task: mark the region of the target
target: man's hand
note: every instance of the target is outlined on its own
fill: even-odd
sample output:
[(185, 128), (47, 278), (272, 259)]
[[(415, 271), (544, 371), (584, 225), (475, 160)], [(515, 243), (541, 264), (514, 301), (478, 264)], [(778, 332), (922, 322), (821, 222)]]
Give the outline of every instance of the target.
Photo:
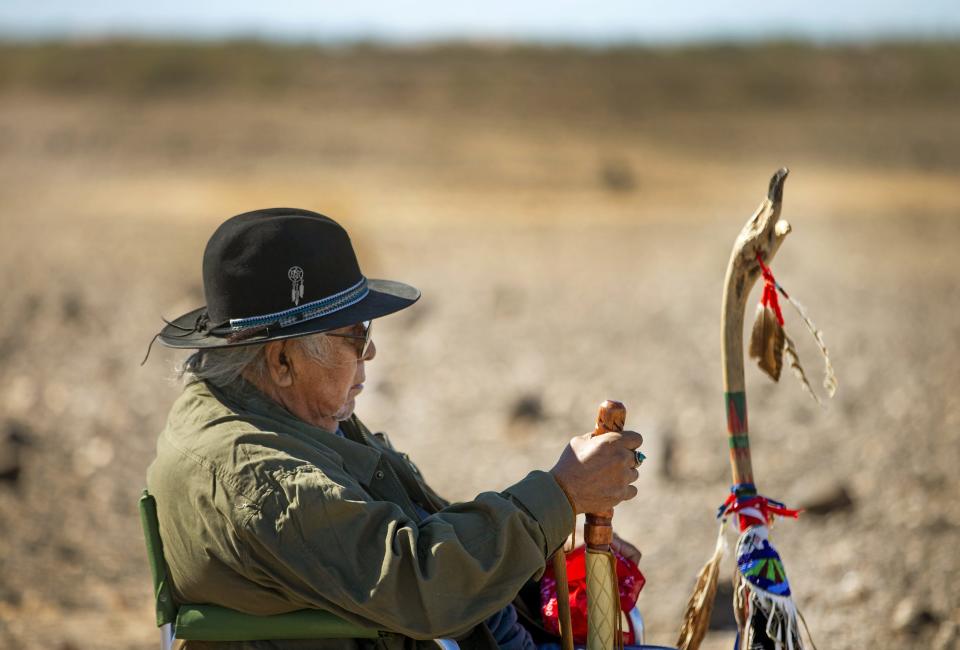
[(566, 494), (576, 513), (596, 513), (612, 510), (619, 502), (636, 497), (637, 490), (632, 484), (638, 477), (634, 452), (643, 442), (641, 434), (631, 431), (605, 433), (594, 437), (589, 433), (572, 438), (555, 465), (550, 471)]

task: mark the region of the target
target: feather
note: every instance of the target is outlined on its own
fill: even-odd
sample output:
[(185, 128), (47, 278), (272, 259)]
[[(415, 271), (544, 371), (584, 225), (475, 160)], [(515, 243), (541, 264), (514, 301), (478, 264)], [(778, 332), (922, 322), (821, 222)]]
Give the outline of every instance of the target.
[(806, 392), (821, 406), (822, 402), (813, 390), (800, 363), (798, 354), (793, 340), (784, 333), (784, 338), (785, 344), (783, 349), (794, 375), (800, 382)]
[(752, 331), (749, 352), (750, 357), (757, 360), (758, 365), (774, 382), (778, 381), (782, 370), (784, 341), (784, 332), (773, 310), (768, 306), (762, 304), (758, 306)]
[(824, 361), (824, 375), (823, 386), (826, 391), (828, 396), (832, 398), (835, 394), (838, 387), (838, 384), (825, 342), (821, 331), (812, 321), (809, 317), (804, 307), (780, 288), (780, 293), (785, 297), (798, 313), (801, 317), (805, 325), (812, 335), (816, 342)]
[(765, 308), (763, 304), (758, 304), (752, 329), (749, 348), (749, 357), (752, 359), (758, 359), (763, 356), (764, 342), (766, 339), (766, 334), (764, 330), (765, 322), (763, 317)]
[(701, 643), (707, 631), (717, 590), (719, 568), (723, 555), (724, 548), (723, 533), (722, 523), (713, 557), (700, 569), (695, 587), (687, 605), (677, 644), (678, 650), (697, 650)]

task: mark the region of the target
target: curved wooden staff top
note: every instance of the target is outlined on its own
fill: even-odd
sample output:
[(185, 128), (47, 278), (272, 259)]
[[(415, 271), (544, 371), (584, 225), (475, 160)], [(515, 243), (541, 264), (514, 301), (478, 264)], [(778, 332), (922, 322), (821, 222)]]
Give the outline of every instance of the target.
[(789, 172), (788, 168), (781, 168), (771, 178), (767, 196), (746, 224), (735, 241), (727, 269), (723, 297), (721, 329), (723, 375), (731, 463), (734, 485), (754, 482), (749, 445), (744, 373), (743, 336), (744, 316), (747, 298), (761, 272), (757, 259), (758, 254), (768, 265), (791, 230), (790, 224), (780, 218), (784, 182)]

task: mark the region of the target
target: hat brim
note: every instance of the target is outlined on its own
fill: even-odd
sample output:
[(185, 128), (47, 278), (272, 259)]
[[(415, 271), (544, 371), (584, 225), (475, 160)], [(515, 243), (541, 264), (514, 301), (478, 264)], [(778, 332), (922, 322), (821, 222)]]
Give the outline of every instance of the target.
[(364, 321), (382, 317), (409, 307), (420, 298), (420, 291), (414, 287), (397, 281), (377, 279), (368, 279), (369, 293), (363, 300), (335, 313), (283, 327), (271, 328), (262, 334), (236, 341), (227, 340), (231, 332), (205, 331), (194, 331), (195, 325), (206, 312), (206, 307), (195, 309), (169, 322), (159, 333), (159, 339), (166, 347), (189, 349), (204, 349), (250, 345), (275, 340), (292, 338), (329, 331)]

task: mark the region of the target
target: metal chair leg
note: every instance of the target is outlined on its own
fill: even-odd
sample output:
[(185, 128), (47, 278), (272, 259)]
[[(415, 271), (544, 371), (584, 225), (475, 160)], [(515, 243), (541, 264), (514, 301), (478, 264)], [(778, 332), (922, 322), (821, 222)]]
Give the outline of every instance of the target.
[(645, 630), (644, 621), (639, 609), (635, 606), (628, 614), (631, 629), (633, 633), (634, 643), (636, 645), (642, 645), (645, 641)]
[(160, 638), (161, 650), (172, 650), (174, 637), (173, 627), (170, 622), (159, 627), (161, 639)]

